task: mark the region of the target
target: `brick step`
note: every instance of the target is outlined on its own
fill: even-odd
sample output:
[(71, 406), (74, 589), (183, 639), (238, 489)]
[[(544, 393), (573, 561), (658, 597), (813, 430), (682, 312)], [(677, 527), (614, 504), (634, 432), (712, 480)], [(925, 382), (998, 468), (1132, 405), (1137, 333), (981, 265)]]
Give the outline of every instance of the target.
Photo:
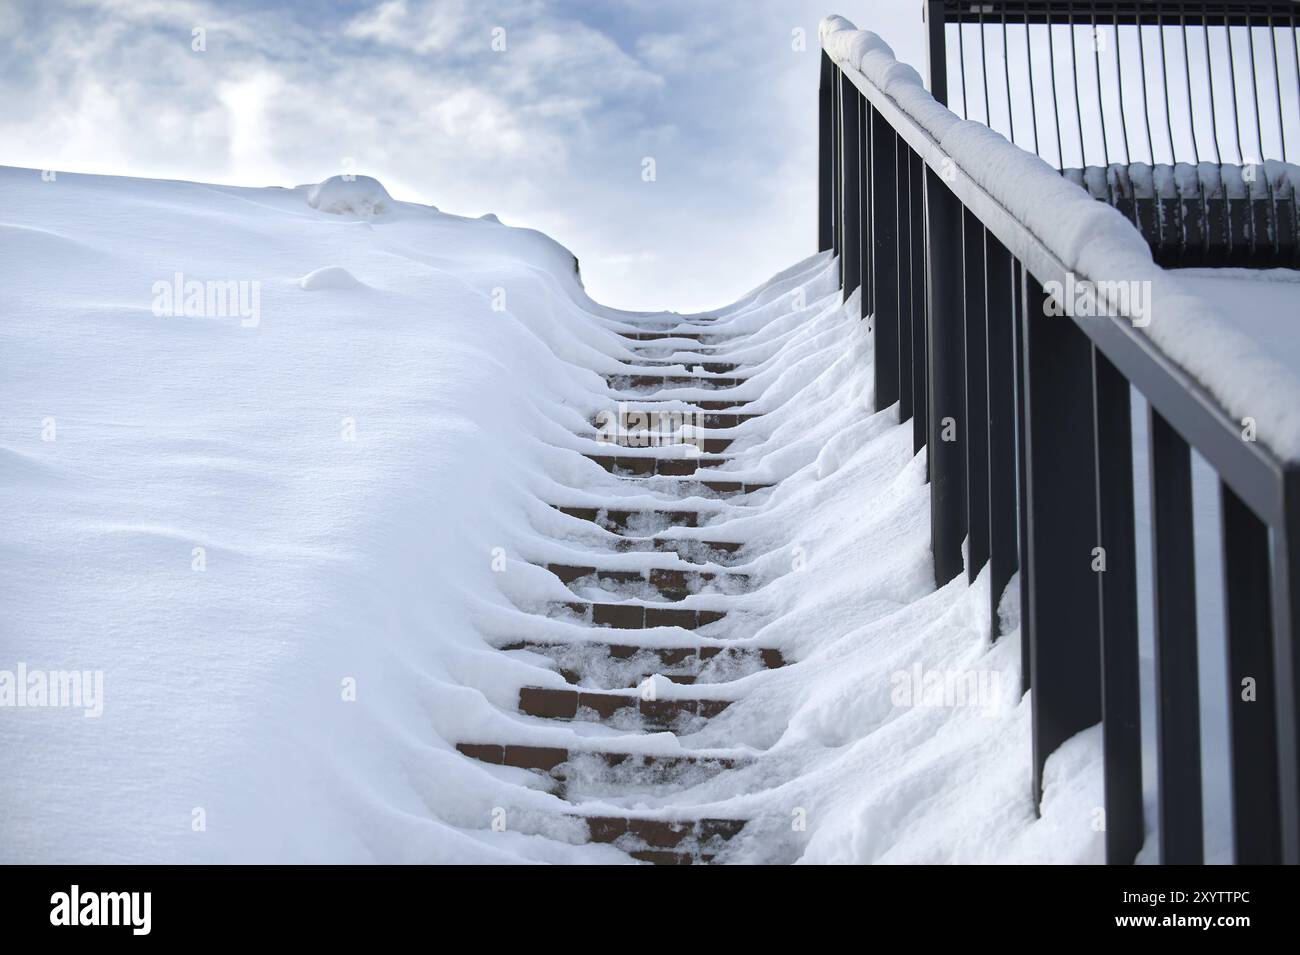
[(726, 615), (725, 611), (648, 606), (643, 604), (586, 602), (570, 601), (560, 605), (582, 616), (585, 622), (593, 626), (620, 629), (646, 629), (658, 627), (677, 627), (689, 630), (694, 630), (722, 620)]
[(560, 644), (520, 641), (500, 648), (504, 650), (523, 650), (550, 658), (558, 664), (560, 675), (571, 684), (595, 681), (605, 688), (629, 688), (637, 686), (647, 677), (658, 673), (679, 684), (692, 685), (711, 670), (728, 681), (764, 669), (778, 669), (787, 663), (779, 650), (771, 648), (712, 646), (686, 647), (653, 647), (631, 644), (590, 641)]
[[(625, 535), (617, 544), (617, 552), (647, 552), (670, 553), (687, 562), (697, 564), (711, 562), (726, 565), (731, 562), (731, 556), (741, 550), (744, 543), (707, 538), (667, 538), (659, 536), (663, 530), (675, 527), (698, 528), (701, 521), (713, 517), (713, 513), (696, 511), (613, 510), (574, 506), (551, 505), (558, 511), (576, 519), (588, 521), (613, 534)], [(637, 527), (654, 524), (656, 529), (638, 533)]]
[(601, 508), (582, 506), (551, 505), (556, 509), (571, 517), (595, 523), (607, 530), (624, 531), (632, 524), (658, 524), (664, 527), (681, 527), (696, 528), (701, 526), (701, 522), (715, 516), (714, 512), (694, 510), (660, 510)]
[(681, 388), (694, 387), (721, 390), (738, 386), (748, 379), (730, 376), (709, 377), (686, 375), (656, 375), (640, 373), (614, 373), (603, 376), (610, 387), (616, 390), (640, 388)]
[[(663, 596), (672, 600), (679, 600), (698, 592), (701, 586), (717, 580), (719, 575), (710, 572), (668, 568), (651, 568), (643, 570), (618, 570), (599, 568), (591, 566), (549, 563), (544, 566), (567, 585), (588, 577), (595, 577), (597, 581), (618, 584), (630, 584), (643, 583), (655, 589)], [(723, 578), (743, 587), (749, 583), (750, 577), (746, 574), (724, 574)]]
[[(643, 430), (662, 433), (673, 433), (683, 424), (706, 429), (729, 429), (761, 416), (757, 414), (724, 413), (697, 411), (656, 411), (652, 409), (634, 409), (624, 408), (619, 410), (619, 429), (624, 432), (635, 433)], [(598, 430), (603, 426), (599, 414), (591, 422)], [(612, 412), (601, 412), (600, 414), (612, 414)]]
[[(699, 412), (734, 412), (738, 414), (744, 413), (752, 418), (758, 414), (738, 411), (752, 403), (752, 399), (734, 400), (715, 399), (711, 400), (693, 399), (659, 398), (652, 395), (631, 394), (622, 396), (613, 395), (624, 404), (633, 403), (643, 404), (681, 401)], [(667, 415), (677, 414), (679, 416), (696, 413), (689, 411), (666, 411), (661, 413)], [(722, 425), (710, 424), (706, 415), (704, 427), (722, 427)]]
[(611, 439), (605, 434), (579, 433), (579, 437), (613, 447), (641, 448), (660, 447), (678, 447), (688, 444), (694, 444), (702, 453), (710, 455), (721, 454), (727, 450), (734, 441), (734, 438), (702, 438), (697, 435), (689, 440), (680, 438), (677, 434), (638, 429), (630, 431), (622, 431)]
[(732, 556), (742, 548), (743, 544), (736, 542), (680, 538), (667, 538), (655, 536), (644, 538), (626, 538), (618, 543), (618, 550), (625, 553), (636, 552), (672, 553), (685, 562), (698, 564), (713, 563), (726, 566), (732, 562)]
[(684, 717), (712, 718), (726, 709), (732, 701), (707, 699), (675, 699), (647, 700), (634, 693), (630, 695), (599, 691), (525, 686), (519, 690), (518, 709), (522, 714), (549, 719), (576, 720), (585, 719), (584, 711), (590, 711), (596, 721), (608, 720), (623, 712), (635, 712), (647, 728), (668, 730)]
[(632, 360), (622, 359), (619, 363), (631, 367), (651, 368), (664, 367), (683, 367), (689, 372), (702, 371), (709, 374), (726, 375), (742, 367), (737, 363), (702, 360), (703, 361), (675, 361), (668, 359), (646, 359)]
[(716, 468), (728, 463), (733, 459), (727, 457), (703, 456), (661, 458), (648, 455), (642, 456), (585, 454), (587, 458), (611, 473), (620, 476), (659, 476), (682, 477), (696, 474), (698, 470)]
[(699, 483), (709, 490), (717, 494), (725, 496), (734, 496), (745, 495), (773, 487), (774, 483), (761, 483), (715, 480), (700, 480)]
[(698, 342), (702, 342), (706, 336), (704, 332), (680, 332), (652, 331), (650, 332), (619, 332), (621, 336), (631, 341), (646, 342), (680, 339)]
[(705, 413), (703, 422), (705, 428), (716, 429), (723, 429), (734, 428), (748, 421), (762, 416), (758, 414), (723, 413)]
[(711, 400), (703, 401), (698, 400), (690, 402), (694, 405), (704, 411), (731, 411), (748, 406), (750, 399), (739, 401)]
[(712, 861), (723, 844), (738, 835), (746, 824), (746, 820), (720, 819), (703, 819), (688, 821), (655, 820), (612, 816), (585, 816), (580, 818), (587, 822), (589, 842), (616, 845), (637, 860), (659, 865), (706, 864)]
[(663, 756), (611, 751), (585, 750), (573, 751), (563, 748), (493, 743), (472, 743), (462, 742), (456, 744), (456, 749), (463, 755), (486, 763), (540, 771), (558, 778), (565, 778), (565, 765), (578, 758), (592, 758), (612, 769), (637, 769), (652, 768), (669, 772), (697, 768), (714, 769), (720, 772), (737, 767), (739, 761), (730, 757), (682, 755)]

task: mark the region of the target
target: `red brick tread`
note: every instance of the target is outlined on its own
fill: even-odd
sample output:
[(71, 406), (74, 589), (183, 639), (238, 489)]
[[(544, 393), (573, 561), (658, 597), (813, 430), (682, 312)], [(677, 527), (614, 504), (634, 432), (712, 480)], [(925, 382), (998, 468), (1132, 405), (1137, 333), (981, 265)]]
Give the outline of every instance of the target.
[(668, 599), (679, 600), (699, 591), (700, 586), (717, 580), (720, 576), (739, 586), (746, 586), (751, 578), (746, 574), (718, 574), (711, 572), (669, 568), (650, 568), (643, 570), (615, 570), (589, 566), (548, 563), (545, 568), (566, 584), (594, 575), (599, 581), (620, 584), (644, 582)]
[(585, 457), (611, 473), (622, 475), (645, 476), (691, 476), (701, 469), (716, 468), (729, 462), (731, 458), (714, 456), (683, 456), (669, 457), (586, 454)]
[(568, 601), (563, 606), (580, 615), (593, 626), (621, 629), (647, 629), (657, 627), (679, 627), (683, 629), (693, 630), (723, 620), (727, 614), (723, 611), (688, 608), (648, 606), (636, 603), (611, 603)]
[(599, 758), (611, 767), (626, 766), (668, 766), (677, 767), (696, 766), (721, 769), (735, 768), (740, 762), (732, 757), (677, 755), (637, 754), (625, 752), (589, 750), (572, 751), (562, 748), (508, 744), (460, 742), (456, 744), (456, 749), (465, 756), (490, 764), (550, 772), (575, 757), (588, 756)]
[(531, 716), (567, 720), (575, 720), (582, 710), (591, 710), (601, 719), (608, 719), (621, 711), (635, 709), (643, 720), (655, 726), (667, 728), (684, 716), (711, 718), (719, 714), (729, 706), (731, 701), (707, 699), (680, 699), (646, 700), (635, 694), (622, 694), (598, 691), (535, 687), (521, 687), (518, 706), (520, 712)]

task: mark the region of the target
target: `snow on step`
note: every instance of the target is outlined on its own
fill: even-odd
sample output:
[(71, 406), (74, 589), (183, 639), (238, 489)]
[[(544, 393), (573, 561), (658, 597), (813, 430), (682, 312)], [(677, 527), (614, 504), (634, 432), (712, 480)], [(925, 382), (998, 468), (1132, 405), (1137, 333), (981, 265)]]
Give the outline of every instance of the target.
[(567, 585), (581, 584), (590, 579), (595, 582), (617, 585), (644, 584), (666, 599), (677, 601), (699, 593), (702, 587), (716, 583), (725, 592), (738, 592), (749, 585), (750, 578), (747, 574), (733, 573), (717, 574), (712, 572), (688, 570), (679, 568), (650, 568), (643, 570), (629, 570), (607, 569), (593, 566), (547, 563), (545, 568)]
[(596, 689), (624, 689), (639, 686), (647, 677), (657, 674), (682, 685), (731, 681), (765, 669), (777, 669), (787, 664), (779, 649), (721, 645), (665, 646), (589, 640), (569, 643), (547, 643), (520, 641), (501, 647), (505, 652), (522, 651), (548, 657), (556, 663), (559, 673), (568, 683)]
[(594, 627), (607, 627), (617, 629), (650, 629), (658, 627), (678, 627), (683, 629), (694, 630), (722, 620), (727, 615), (723, 611), (652, 606), (635, 603), (606, 603), (569, 601), (561, 605)]
[(455, 748), (464, 755), (486, 763), (543, 772), (561, 779), (574, 772), (579, 762), (590, 761), (616, 771), (653, 773), (668, 777), (685, 772), (698, 770), (714, 773), (734, 768), (742, 763), (738, 757), (687, 753), (671, 755), (610, 750), (587, 749), (571, 750), (566, 748), (516, 744), (461, 742)]
[(629, 693), (617, 693), (529, 686), (520, 688), (518, 704), (519, 711), (527, 715), (552, 719), (610, 721), (622, 715), (635, 715), (637, 724), (654, 729), (671, 729), (686, 718), (697, 717), (707, 719), (719, 714), (731, 704), (730, 700), (682, 698), (647, 699), (635, 690)]
[(698, 470), (721, 467), (731, 462), (731, 458), (716, 456), (667, 457), (663, 458), (645, 455), (633, 456), (588, 454), (584, 456), (615, 476), (667, 476), (674, 477), (693, 476)]

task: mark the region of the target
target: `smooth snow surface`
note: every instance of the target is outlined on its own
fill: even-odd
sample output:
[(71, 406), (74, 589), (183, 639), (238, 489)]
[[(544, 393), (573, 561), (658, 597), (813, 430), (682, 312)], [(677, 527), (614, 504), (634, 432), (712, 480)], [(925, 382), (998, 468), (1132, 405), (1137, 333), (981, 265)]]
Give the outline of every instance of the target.
[[(738, 701), (692, 736), (575, 723), (560, 727), (516, 713), (520, 685), (564, 686), (553, 660), (496, 648), (522, 639), (577, 640), (583, 629), (530, 611), (572, 593), (536, 564), (607, 548), (606, 533), (547, 505), (655, 497), (582, 458), (594, 413), (612, 406), (602, 373), (633, 357), (617, 330), (676, 316), (617, 313), (586, 298), (569, 252), (541, 234), (383, 199), (387, 212), (360, 220), (310, 207), (299, 190), (220, 187), (3, 169), (0, 473), (6, 503), (0, 518), (0, 669), (102, 671), (103, 715), (52, 707), (0, 707), (0, 861), (628, 862), (614, 847), (585, 845), (531, 772), (473, 762), (454, 751), (455, 741), (495, 739), (579, 747), (593, 741), (645, 752), (726, 745), (746, 766), (640, 795), (589, 788), (585, 811), (633, 807), (751, 819), (724, 862), (1100, 861), (1100, 770), (1095, 730), (1070, 741), (1049, 763), (1042, 820), (1030, 804), (1028, 700), (1019, 696), (1019, 634), (990, 643), (987, 583), (932, 586), (925, 465), (892, 412), (871, 413), (871, 334), (838, 297), (833, 260), (815, 255), (719, 313), (716, 328), (752, 334), (730, 359), (755, 363), (754, 375), (735, 391), (771, 412), (736, 429), (731, 470), (781, 485), (736, 503), (700, 499), (721, 539), (745, 541), (738, 566), (758, 585), (698, 642), (727, 639), (780, 648), (792, 665), (740, 676), (726, 691)], [(200, 294), (201, 314), (156, 315), (154, 286), (182, 278), (209, 293), (223, 283), (260, 283), (257, 321)], [(954, 672), (980, 677), (979, 705), (952, 706), (924, 692), (928, 675)], [(1000, 605), (1014, 628), (1014, 594)], [(623, 553), (629, 568), (655, 555)]]
[(1197, 297), (1213, 304), (1224, 315), (1230, 318), (1238, 331), (1254, 340), (1259, 348), (1266, 351), (1279, 363), (1290, 368), (1300, 368), (1300, 269), (1271, 269), (1265, 270), (1232, 268), (1212, 269), (1177, 269), (1177, 278)]

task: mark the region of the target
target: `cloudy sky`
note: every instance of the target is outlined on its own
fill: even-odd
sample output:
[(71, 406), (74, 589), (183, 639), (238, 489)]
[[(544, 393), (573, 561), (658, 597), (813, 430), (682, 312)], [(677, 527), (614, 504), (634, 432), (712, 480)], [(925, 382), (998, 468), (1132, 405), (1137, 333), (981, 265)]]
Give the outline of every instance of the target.
[[(725, 303), (815, 249), (815, 141), (818, 21), (827, 13), (839, 12), (890, 41), (900, 57), (924, 69), (919, 0), (345, 0), (335, 3), (171, 0), (0, 0), (0, 165), (254, 185), (296, 185), (350, 169), (379, 178), (394, 196), (473, 216), (494, 211), (507, 223), (540, 228), (579, 256), (588, 290), (601, 301), (627, 307), (704, 308)], [(642, 178), (647, 156), (654, 159), (654, 182)]]

